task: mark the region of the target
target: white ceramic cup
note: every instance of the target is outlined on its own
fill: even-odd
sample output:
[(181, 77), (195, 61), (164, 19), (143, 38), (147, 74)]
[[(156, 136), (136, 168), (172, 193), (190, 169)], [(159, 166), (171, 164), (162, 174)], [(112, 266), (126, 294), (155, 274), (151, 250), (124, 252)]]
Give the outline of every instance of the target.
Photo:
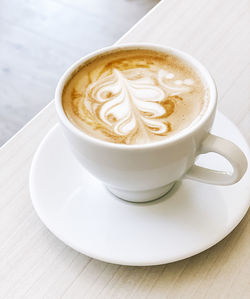
[[(187, 178), (210, 184), (225, 185), (231, 185), (240, 180), (247, 168), (247, 159), (241, 150), (233, 143), (220, 137), (215, 136), (209, 133), (215, 116), (217, 97), (216, 86), (211, 76), (205, 67), (188, 54), (173, 48), (151, 44), (128, 44), (126, 45), (115, 45), (95, 52), (82, 58), (70, 67), (63, 75), (58, 84), (55, 95), (56, 109), (61, 125), (70, 144), (72, 150), (79, 162), (92, 174), (103, 182), (112, 193), (125, 200), (136, 202), (144, 202), (158, 198), (168, 192), (175, 182), (183, 178)], [(62, 93), (65, 85), (72, 76), (89, 60), (104, 54), (129, 49), (149, 49), (177, 56), (184, 60), (196, 70), (209, 90), (209, 101), (205, 111), (199, 119), (190, 126), (165, 140), (148, 144), (133, 145), (115, 144), (91, 137), (73, 125), (66, 116), (62, 106)], [(204, 168), (194, 164), (197, 156), (209, 152), (214, 152), (224, 156), (231, 164), (233, 169), (231, 173)]]

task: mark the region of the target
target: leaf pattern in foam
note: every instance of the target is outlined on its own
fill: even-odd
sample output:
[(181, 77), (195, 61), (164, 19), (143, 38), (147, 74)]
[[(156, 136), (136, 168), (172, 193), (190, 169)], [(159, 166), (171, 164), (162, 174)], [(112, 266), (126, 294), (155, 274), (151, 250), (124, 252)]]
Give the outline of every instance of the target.
[(123, 71), (117, 69), (113, 69), (111, 74), (101, 77), (90, 86), (87, 91), (87, 97), (91, 102), (91, 112), (98, 122), (114, 133), (120, 136), (131, 136), (139, 131), (145, 135), (165, 135), (170, 129), (171, 125), (164, 119), (174, 111), (174, 103), (179, 94), (191, 91), (191, 87), (184, 84), (181, 86), (167, 85), (166, 81), (174, 77), (165, 70), (160, 70), (157, 74), (149, 70), (139, 69), (134, 69)]

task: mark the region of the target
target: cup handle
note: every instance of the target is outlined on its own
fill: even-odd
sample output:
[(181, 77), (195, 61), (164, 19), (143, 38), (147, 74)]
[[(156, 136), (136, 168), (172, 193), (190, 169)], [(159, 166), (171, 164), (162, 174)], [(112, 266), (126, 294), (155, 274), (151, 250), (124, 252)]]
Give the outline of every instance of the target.
[(214, 170), (199, 166), (193, 165), (185, 175), (184, 177), (190, 179), (210, 184), (221, 185), (230, 185), (235, 183), (239, 181), (242, 177), (246, 171), (248, 163), (246, 157), (242, 151), (233, 143), (223, 138), (208, 133), (208, 135), (202, 144), (198, 154), (204, 154), (210, 152), (214, 152), (220, 154), (228, 160), (232, 166), (233, 170), (232, 172)]

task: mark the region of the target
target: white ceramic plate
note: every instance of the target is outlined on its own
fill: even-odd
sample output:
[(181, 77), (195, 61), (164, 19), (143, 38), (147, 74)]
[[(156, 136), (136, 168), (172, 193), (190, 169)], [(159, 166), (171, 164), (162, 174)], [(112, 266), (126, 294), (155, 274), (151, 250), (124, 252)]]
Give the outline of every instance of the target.
[[(219, 186), (209, 185), (187, 180), (177, 183), (169, 194), (154, 202), (142, 204), (129, 203), (115, 197), (96, 179), (80, 166), (73, 156), (58, 124), (46, 136), (36, 152), (32, 165), (30, 175), (30, 189), (33, 205), (37, 213), (46, 226), (62, 241), (76, 250), (91, 257), (108, 262), (126, 265), (154, 265), (172, 262), (192, 256), (214, 245), (231, 232), (244, 216), (249, 206), (250, 196), (250, 174), (249, 170), (240, 182), (232, 186)], [(215, 121), (213, 133), (231, 140), (241, 147), (249, 159), (250, 155), (247, 144), (237, 128), (222, 114), (218, 113)], [(220, 156), (213, 154), (203, 155), (198, 161), (204, 165), (213, 168), (228, 169), (229, 165)]]

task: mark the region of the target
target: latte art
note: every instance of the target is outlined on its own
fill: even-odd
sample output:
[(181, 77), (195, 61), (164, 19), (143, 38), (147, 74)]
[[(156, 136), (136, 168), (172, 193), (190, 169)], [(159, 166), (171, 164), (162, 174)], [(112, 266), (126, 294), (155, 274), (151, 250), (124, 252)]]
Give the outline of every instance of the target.
[(91, 85), (88, 89), (85, 98), (85, 104), (89, 111), (98, 122), (120, 136), (126, 136), (127, 139), (131, 139), (139, 130), (143, 138), (150, 140), (151, 135), (165, 135), (171, 128), (171, 124), (165, 118), (174, 112), (174, 102), (181, 99), (173, 96), (188, 92), (192, 89), (188, 86), (176, 86), (168, 84), (168, 76), (174, 75), (161, 70), (156, 75), (148, 70), (140, 69), (136, 69), (121, 71), (114, 68), (110, 75), (102, 77)]
[[(112, 70), (112, 74), (97, 81), (88, 93), (88, 101), (92, 99), (92, 103), (98, 102), (98, 105), (92, 109), (93, 112), (99, 121), (104, 123), (112, 128), (115, 133), (122, 136), (129, 136), (135, 133), (138, 128), (146, 132), (148, 127), (149, 132), (165, 133), (167, 129), (166, 125), (155, 119), (165, 114), (165, 109), (158, 103), (164, 100), (165, 94), (159, 87), (155, 86), (151, 79), (147, 77), (143, 77), (136, 79), (129, 79), (129, 73), (123, 72), (115, 69)], [(139, 71), (137, 70), (133, 70), (133, 75)]]
[[(112, 57), (104, 57), (95, 67), (95, 61), (81, 70), (71, 79), (64, 92), (63, 102), (68, 118), (87, 133), (95, 137), (114, 142), (129, 144), (154, 142), (163, 138), (182, 128), (183, 123), (188, 122), (185, 118), (185, 113), (190, 111), (197, 114), (201, 111), (203, 99), (200, 99), (197, 104), (190, 100), (196, 91), (197, 87), (200, 83), (193, 72), (185, 69), (185, 72), (181, 71), (172, 65), (167, 64), (164, 57), (153, 57), (144, 52), (141, 58), (137, 55), (128, 58), (122, 57), (112, 60)], [(180, 118), (181, 114), (180, 125), (176, 121), (176, 116)]]

